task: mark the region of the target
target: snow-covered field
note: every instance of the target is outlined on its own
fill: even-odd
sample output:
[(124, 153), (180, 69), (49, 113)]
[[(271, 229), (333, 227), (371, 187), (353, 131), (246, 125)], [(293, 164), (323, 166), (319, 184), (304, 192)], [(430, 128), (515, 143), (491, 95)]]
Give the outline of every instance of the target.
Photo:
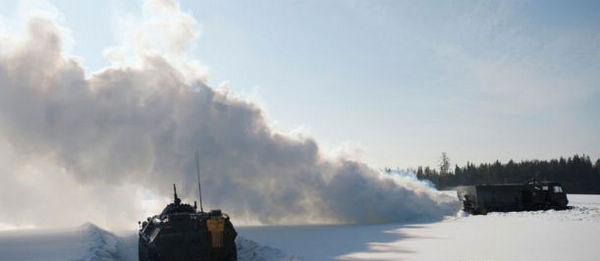
[(371, 225), (273, 227), (239, 228), (240, 234), (289, 253), (303, 257), (307, 260), (329, 260), (333, 259), (352, 260), (534, 260), (600, 260), (600, 199), (600, 195), (568, 195), (572, 209), (563, 211), (543, 211), (500, 213), (491, 213), (486, 216), (471, 216), (459, 213), (440, 222), (426, 223)]
[(396, 240), (373, 242), (368, 245), (366, 250), (354, 252), (340, 257), (346, 260), (507, 260), (600, 260), (600, 212), (600, 195), (568, 195), (572, 209), (563, 211), (547, 211), (496, 213), (491, 213), (486, 216), (462, 216), (461, 214), (437, 223), (399, 226), (386, 232), (396, 236)]
[[(237, 227), (240, 236), (237, 241), (240, 260), (330, 260), (334, 259), (349, 260), (600, 260), (600, 195), (569, 195), (570, 205), (575, 208), (564, 211), (545, 211), (502, 213), (491, 213), (486, 216), (470, 216), (459, 213), (440, 222), (401, 224), (356, 225), (290, 226)], [(67, 230), (33, 230), (0, 232), (0, 260), (137, 260), (137, 236), (133, 233), (116, 236), (89, 223), (79, 227)]]

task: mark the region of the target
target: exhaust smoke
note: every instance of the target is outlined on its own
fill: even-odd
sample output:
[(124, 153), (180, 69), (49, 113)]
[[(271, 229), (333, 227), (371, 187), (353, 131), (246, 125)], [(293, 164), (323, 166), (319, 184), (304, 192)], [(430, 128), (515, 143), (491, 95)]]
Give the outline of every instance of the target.
[[(0, 42), (0, 171), (0, 222), (46, 226), (68, 225), (91, 221), (105, 227), (129, 227), (142, 217), (140, 200), (148, 197), (148, 191), (160, 197), (170, 197), (170, 183), (183, 184), (182, 194), (193, 200), (197, 192), (194, 151), (198, 150), (204, 202), (208, 207), (221, 208), (236, 220), (246, 220), (268, 224), (295, 223), (347, 223), (393, 222), (414, 219), (438, 219), (459, 209), (456, 200), (413, 180), (383, 174), (356, 160), (326, 158), (313, 138), (277, 132), (266, 123), (263, 112), (257, 105), (207, 86), (205, 74), (183, 52), (157, 51), (149, 44), (138, 46), (136, 64), (116, 65), (90, 74), (75, 60), (64, 55), (61, 50), (62, 37), (53, 21), (39, 17), (29, 19), (26, 35), (20, 38), (1, 37), (7, 41)], [(157, 9), (166, 24), (174, 27), (180, 21), (186, 31), (195, 24), (190, 16), (180, 11), (176, 3), (158, 0), (147, 7)], [(185, 34), (178, 31), (175, 35), (165, 34), (167, 49), (189, 47), (190, 39), (182, 38)]]

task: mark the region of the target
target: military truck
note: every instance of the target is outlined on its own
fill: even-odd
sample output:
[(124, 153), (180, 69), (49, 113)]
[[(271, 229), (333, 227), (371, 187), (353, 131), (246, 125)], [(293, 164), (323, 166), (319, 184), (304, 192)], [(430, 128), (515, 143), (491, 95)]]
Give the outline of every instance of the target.
[(462, 204), (464, 211), (473, 214), (485, 214), (497, 211), (501, 212), (541, 210), (554, 209), (558, 210), (567, 208), (568, 200), (566, 194), (559, 183), (546, 181), (542, 182), (537, 182), (534, 180), (525, 184), (487, 184), (468, 186), (461, 186), (457, 188), (457, 195)]

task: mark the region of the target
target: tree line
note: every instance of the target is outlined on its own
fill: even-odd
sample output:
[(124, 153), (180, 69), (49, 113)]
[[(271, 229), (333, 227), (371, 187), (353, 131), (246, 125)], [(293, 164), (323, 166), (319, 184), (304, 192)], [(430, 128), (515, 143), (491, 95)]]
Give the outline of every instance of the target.
[(420, 166), (415, 170), (410, 170), (416, 173), (417, 178), (421, 180), (429, 180), (439, 189), (450, 189), (459, 185), (493, 184), (524, 183), (528, 182), (533, 179), (540, 181), (554, 181), (562, 184), (564, 190), (568, 193), (591, 194), (600, 194), (600, 158), (594, 162), (586, 155), (581, 156), (575, 155), (572, 157), (547, 160), (533, 160), (517, 162), (511, 160), (506, 163), (501, 163), (497, 161), (493, 163), (484, 163), (477, 165), (469, 162), (464, 166), (460, 167), (456, 165), (453, 171), (450, 170), (449, 160), (445, 152), (440, 161), (440, 170), (433, 168)]

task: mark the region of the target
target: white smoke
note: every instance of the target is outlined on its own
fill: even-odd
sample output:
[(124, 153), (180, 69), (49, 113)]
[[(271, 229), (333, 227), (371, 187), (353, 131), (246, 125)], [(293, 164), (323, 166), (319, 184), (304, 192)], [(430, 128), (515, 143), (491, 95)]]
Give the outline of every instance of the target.
[(88, 75), (79, 63), (61, 52), (61, 35), (53, 21), (38, 17), (29, 18), (26, 34), (22, 38), (6, 37), (0, 46), (0, 223), (48, 226), (87, 221), (110, 227), (124, 227), (142, 218), (139, 200), (149, 191), (160, 196), (170, 196), (170, 183), (184, 184), (181, 193), (191, 199), (197, 194), (194, 155), (194, 150), (199, 150), (205, 205), (222, 209), (235, 219), (252, 220), (263, 223), (365, 222), (389, 222), (420, 218), (438, 218), (456, 211), (457, 205), (454, 199), (442, 195), (421, 183), (382, 174), (360, 162), (341, 158), (334, 160), (324, 158), (315, 139), (276, 132), (267, 125), (261, 109), (226, 92), (218, 92), (206, 84), (206, 74), (181, 51), (170, 50), (189, 47), (195, 36), (195, 21), (187, 14), (181, 12), (177, 4), (169, 1), (150, 2), (149, 8), (159, 13), (162, 20), (149, 19), (155, 27), (163, 21), (184, 23), (185, 28), (172, 24), (152, 33), (161, 33), (167, 44), (163, 49), (147, 44), (153, 40), (140, 30), (136, 36), (145, 43), (136, 47), (136, 63), (122, 63)]

